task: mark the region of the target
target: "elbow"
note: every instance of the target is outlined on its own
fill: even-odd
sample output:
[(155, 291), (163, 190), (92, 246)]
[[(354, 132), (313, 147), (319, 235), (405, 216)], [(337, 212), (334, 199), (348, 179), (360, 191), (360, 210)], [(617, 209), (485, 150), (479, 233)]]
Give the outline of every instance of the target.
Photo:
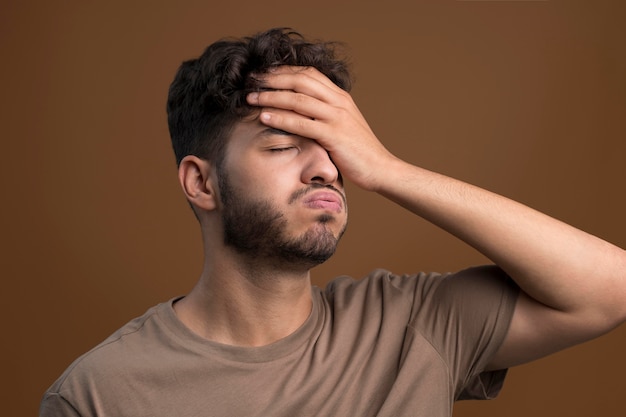
[(603, 275), (610, 277), (598, 290), (598, 295), (595, 302), (596, 308), (596, 317), (606, 333), (626, 322), (626, 251), (615, 247), (618, 251), (614, 252), (616, 256), (611, 264), (615, 267), (609, 272), (604, 272)]

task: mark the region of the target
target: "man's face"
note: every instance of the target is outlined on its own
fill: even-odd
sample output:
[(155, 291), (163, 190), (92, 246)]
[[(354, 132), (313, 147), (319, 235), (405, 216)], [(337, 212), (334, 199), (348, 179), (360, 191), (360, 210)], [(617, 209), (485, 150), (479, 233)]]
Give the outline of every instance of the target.
[(347, 207), (340, 174), (324, 149), (314, 141), (275, 130), (263, 125), (256, 120), (240, 122), (233, 130), (219, 174), (219, 184), (225, 244), (253, 259), (310, 268), (327, 260), (334, 252), (347, 223)]

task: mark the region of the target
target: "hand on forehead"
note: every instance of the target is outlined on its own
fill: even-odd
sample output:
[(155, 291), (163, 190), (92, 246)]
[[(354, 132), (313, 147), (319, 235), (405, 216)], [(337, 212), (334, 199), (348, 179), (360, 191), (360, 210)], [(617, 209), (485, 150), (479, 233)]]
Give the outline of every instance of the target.
[(251, 93), (247, 96), (248, 104), (262, 108), (258, 119), (265, 125), (316, 141), (325, 148), (339, 169), (346, 178), (367, 189), (371, 189), (372, 167), (380, 164), (381, 160), (390, 158), (390, 154), (374, 135), (349, 93), (333, 83), (330, 79), (315, 68), (306, 67), (281, 66), (258, 76), (262, 86), (270, 90)]

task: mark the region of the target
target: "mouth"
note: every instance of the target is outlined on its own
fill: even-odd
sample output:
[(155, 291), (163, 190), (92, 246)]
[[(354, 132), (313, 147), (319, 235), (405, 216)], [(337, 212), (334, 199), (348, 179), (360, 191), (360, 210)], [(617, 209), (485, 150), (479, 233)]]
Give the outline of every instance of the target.
[(324, 210), (338, 213), (342, 211), (343, 207), (343, 201), (341, 197), (335, 192), (331, 191), (318, 191), (306, 196), (303, 201), (303, 204), (308, 207), (314, 209), (320, 209)]

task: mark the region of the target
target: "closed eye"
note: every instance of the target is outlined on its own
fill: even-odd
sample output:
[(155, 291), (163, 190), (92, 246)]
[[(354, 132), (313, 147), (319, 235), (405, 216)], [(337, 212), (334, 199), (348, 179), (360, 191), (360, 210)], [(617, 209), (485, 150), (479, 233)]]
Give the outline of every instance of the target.
[(284, 147), (281, 147), (268, 149), (272, 152), (276, 152), (278, 153), (288, 151), (293, 149), (297, 149), (296, 147), (292, 146), (288, 146)]

